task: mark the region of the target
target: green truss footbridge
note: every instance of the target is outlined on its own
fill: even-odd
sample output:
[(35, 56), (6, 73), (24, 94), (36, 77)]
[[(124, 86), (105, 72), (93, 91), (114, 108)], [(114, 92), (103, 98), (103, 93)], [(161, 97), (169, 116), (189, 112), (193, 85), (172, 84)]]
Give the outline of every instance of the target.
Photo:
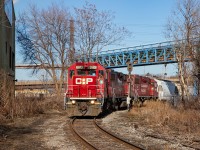
[(99, 52), (98, 55), (95, 54), (90, 57), (90, 61), (98, 61), (99, 63), (107, 68), (120, 68), (125, 67), (127, 66), (127, 62), (131, 62), (134, 66), (138, 66), (155, 65), (160, 64), (177, 63), (176, 58), (174, 46), (174, 42), (164, 42), (162, 43), (158, 43), (146, 45), (131, 47), (118, 49), (103, 51)]

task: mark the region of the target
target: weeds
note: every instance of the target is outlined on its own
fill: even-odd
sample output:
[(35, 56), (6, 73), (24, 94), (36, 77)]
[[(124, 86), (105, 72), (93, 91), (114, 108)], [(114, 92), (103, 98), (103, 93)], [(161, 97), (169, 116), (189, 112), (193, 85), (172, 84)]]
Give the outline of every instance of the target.
[(194, 133), (198, 131), (200, 131), (200, 122), (199, 124), (200, 116), (200, 110), (199, 108), (198, 110), (196, 106), (194, 110), (194, 107), (197, 102), (198, 101), (195, 101), (188, 103), (188, 108), (186, 109), (182, 107), (178, 107), (174, 108), (173, 106), (166, 102), (156, 101), (147, 101), (144, 106), (139, 108), (135, 107), (131, 110), (131, 113), (136, 116), (144, 119), (144, 124), (146, 124), (154, 126), (166, 126), (176, 131), (181, 131), (190, 133)]
[(15, 84), (12, 77), (11, 77), (4, 71), (0, 70), (0, 116), (6, 117), (6, 119), (9, 115), (9, 118), (13, 118), (13, 109), (14, 93), (14, 84)]
[(27, 117), (32, 116), (36, 114), (41, 114), (48, 110), (52, 109), (61, 110), (63, 107), (63, 98), (53, 97), (39, 97), (39, 98), (34, 95), (29, 94), (28, 98), (23, 94), (19, 94), (19, 95), (15, 97), (14, 84), (13, 78), (7, 75), (4, 71), (0, 71), (0, 123), (8, 119), (13, 119), (17, 117)]

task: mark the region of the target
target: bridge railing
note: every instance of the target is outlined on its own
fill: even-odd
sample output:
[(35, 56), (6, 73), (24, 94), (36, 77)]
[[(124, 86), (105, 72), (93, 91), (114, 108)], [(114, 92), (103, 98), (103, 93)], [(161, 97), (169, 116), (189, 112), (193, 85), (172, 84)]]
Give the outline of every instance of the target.
[[(111, 54), (119, 52), (127, 52), (135, 50), (142, 50), (155, 48), (159, 48), (169, 46), (175, 45), (173, 44), (176, 42), (172, 41), (168, 41), (166, 42), (158, 43), (143, 45), (131, 47), (116, 49), (109, 50), (105, 51), (106, 50), (98, 52), (98, 55), (109, 54)], [(93, 56), (96, 56), (97, 52), (95, 52), (94, 51)]]

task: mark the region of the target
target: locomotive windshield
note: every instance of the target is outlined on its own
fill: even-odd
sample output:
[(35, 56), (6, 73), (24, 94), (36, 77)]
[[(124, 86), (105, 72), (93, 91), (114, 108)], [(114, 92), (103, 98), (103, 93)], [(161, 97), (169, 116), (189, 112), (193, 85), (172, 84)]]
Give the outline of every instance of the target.
[(89, 75), (95, 76), (96, 74), (96, 70), (89, 70), (88, 72), (88, 76)]
[(82, 76), (89, 75), (95, 76), (96, 74), (96, 70), (77, 70), (77, 74)]
[(70, 70), (70, 78), (72, 78), (72, 77), (75, 73), (74, 74), (74, 70)]
[(80, 75), (87, 75), (87, 74), (86, 70), (77, 70), (77, 74)]

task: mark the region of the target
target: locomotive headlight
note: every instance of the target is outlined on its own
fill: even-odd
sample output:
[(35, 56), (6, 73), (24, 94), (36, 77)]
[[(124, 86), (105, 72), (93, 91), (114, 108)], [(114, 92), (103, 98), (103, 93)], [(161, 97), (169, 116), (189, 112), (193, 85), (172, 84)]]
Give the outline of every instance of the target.
[(103, 84), (103, 80), (98, 81), (101, 83), (99, 84)]
[(94, 104), (96, 102), (93, 100), (92, 99), (91, 104)]
[(72, 100), (72, 104), (75, 104), (77, 102), (74, 100)]
[(154, 87), (150, 88), (153, 90), (154, 90)]

